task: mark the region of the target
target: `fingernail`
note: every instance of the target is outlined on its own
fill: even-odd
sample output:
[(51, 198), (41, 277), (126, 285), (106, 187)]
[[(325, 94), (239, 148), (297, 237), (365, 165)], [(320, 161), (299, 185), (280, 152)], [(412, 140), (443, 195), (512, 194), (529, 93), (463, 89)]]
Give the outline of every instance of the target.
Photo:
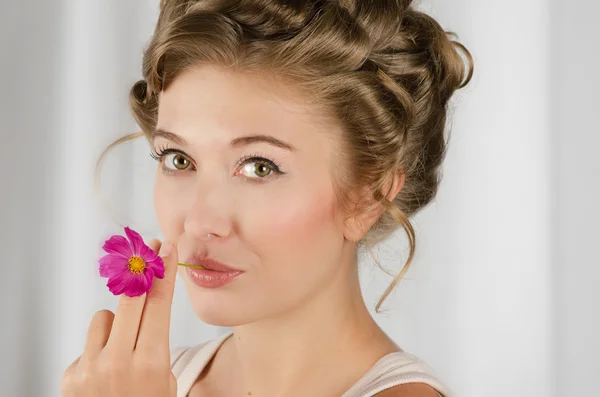
[(173, 244), (168, 242), (166, 242), (162, 244), (159, 252), (159, 256), (164, 257), (165, 257), (169, 256), (173, 249)]

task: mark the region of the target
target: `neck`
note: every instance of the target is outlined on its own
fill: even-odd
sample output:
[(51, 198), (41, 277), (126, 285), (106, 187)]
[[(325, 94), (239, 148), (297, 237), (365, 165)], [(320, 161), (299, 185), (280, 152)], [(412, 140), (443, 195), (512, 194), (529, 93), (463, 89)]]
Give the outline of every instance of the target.
[[(331, 367), (340, 369), (358, 361), (357, 353), (365, 355), (367, 350), (374, 356), (366, 361), (373, 361), (385, 351), (392, 349), (391, 342), (371, 317), (361, 294), (356, 263), (356, 254), (351, 250), (349, 266), (339, 266), (343, 270), (323, 292), (298, 306), (275, 317), (233, 328), (233, 336), (222, 347), (228, 366), (227, 375), (236, 385), (232, 395), (281, 396), (295, 396), (313, 380), (322, 379), (324, 374), (331, 374)], [(362, 372), (369, 367), (360, 366), (346, 369), (346, 373)], [(368, 350), (366, 346), (376, 346), (376, 350)]]

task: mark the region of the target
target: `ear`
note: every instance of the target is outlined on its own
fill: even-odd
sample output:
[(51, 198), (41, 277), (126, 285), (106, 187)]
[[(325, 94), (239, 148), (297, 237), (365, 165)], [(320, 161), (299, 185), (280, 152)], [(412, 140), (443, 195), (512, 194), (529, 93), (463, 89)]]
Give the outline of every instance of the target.
[[(368, 231), (377, 221), (383, 213), (384, 209), (380, 204), (369, 210), (369, 207), (377, 202), (368, 194), (368, 189), (363, 189), (352, 197), (358, 204), (358, 208), (365, 208), (365, 210), (355, 214), (346, 220), (345, 224), (344, 237), (348, 240), (356, 242), (363, 238)], [(405, 180), (405, 174), (399, 169), (389, 173), (383, 188), (383, 192), (388, 192), (386, 199), (390, 202), (394, 200), (403, 187)], [(367, 196), (365, 203), (358, 202), (365, 199)]]

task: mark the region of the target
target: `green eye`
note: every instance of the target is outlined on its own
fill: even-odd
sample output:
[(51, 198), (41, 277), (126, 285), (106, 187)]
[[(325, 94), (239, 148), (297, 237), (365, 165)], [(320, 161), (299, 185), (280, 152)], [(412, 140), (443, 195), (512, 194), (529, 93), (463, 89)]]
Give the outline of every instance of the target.
[(171, 166), (172, 166), (177, 170), (183, 170), (187, 169), (190, 165), (190, 161), (185, 157), (180, 154), (173, 153), (165, 156), (165, 166), (172, 169)]
[(256, 175), (261, 176), (259, 177), (264, 177), (270, 174), (271, 170), (267, 165), (259, 163), (256, 163), (255, 170)]
[(263, 178), (269, 175), (273, 170), (270, 166), (264, 163), (258, 162), (250, 162), (243, 166), (243, 171), (247, 177), (254, 178)]

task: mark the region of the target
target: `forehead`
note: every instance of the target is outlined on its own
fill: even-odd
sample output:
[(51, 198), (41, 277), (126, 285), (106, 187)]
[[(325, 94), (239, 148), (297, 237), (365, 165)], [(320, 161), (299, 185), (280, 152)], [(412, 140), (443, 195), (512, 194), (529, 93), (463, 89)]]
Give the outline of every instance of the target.
[(337, 125), (326, 119), (329, 115), (311, 103), (310, 97), (297, 88), (265, 73), (234, 71), (211, 65), (200, 65), (189, 69), (177, 76), (166, 90), (159, 94), (158, 127), (170, 130), (186, 137), (196, 136), (198, 131), (203, 131), (207, 135), (211, 131), (217, 132), (225, 138), (230, 138), (251, 132), (257, 132), (281, 135), (291, 138), (303, 131), (305, 135), (314, 132), (331, 134)]

